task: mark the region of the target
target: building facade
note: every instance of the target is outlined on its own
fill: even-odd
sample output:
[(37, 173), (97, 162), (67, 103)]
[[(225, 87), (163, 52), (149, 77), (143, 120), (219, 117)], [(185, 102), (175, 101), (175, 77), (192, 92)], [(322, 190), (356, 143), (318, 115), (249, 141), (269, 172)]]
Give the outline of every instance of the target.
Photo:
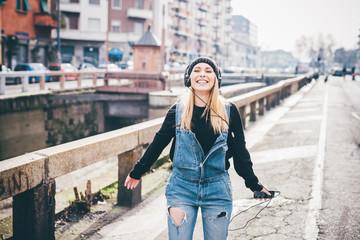
[(157, 10), (156, 7), (159, 7), (155, 4), (161, 1), (147, 0), (109, 0), (109, 20), (108, 29), (109, 33), (108, 38), (108, 51), (112, 49), (121, 50), (115, 52), (119, 53), (116, 56), (111, 54), (109, 56), (111, 62), (128, 61), (132, 59), (132, 45), (138, 41), (142, 36), (149, 25), (154, 27), (154, 16)]
[(55, 28), (57, 24), (51, 10), (51, 0), (16, 0), (11, 1), (7, 1), (0, 7), (1, 27), (1, 52), (2, 64), (3, 64), (13, 69), (17, 63), (36, 62), (47, 64), (54, 61), (56, 56), (56, 50), (51, 39), (51, 29)]
[(232, 62), (231, 66), (237, 68), (254, 68), (259, 67), (260, 63), (260, 50), (257, 41), (258, 37), (257, 32), (257, 26), (244, 17), (239, 15), (232, 16), (233, 23), (232, 27), (233, 33), (232, 43), (233, 41), (232, 48)]
[[(107, 15), (108, 11), (108, 1), (101, 0), (60, 0), (61, 22), (60, 39), (61, 37), (61, 62), (72, 63), (75, 67), (84, 62), (93, 64), (97, 66), (101, 62), (105, 62), (106, 57), (105, 52), (106, 30), (107, 32), (108, 19)], [(57, 33), (54, 29), (51, 36), (55, 39), (57, 38)]]
[(230, 0), (209, 0), (211, 1), (199, 0), (188, 1), (186, 0), (171, 0), (169, 4), (170, 25), (168, 31), (171, 45), (167, 45), (168, 61), (175, 61), (181, 63), (186, 63), (198, 56), (208, 56), (213, 58), (221, 65), (227, 65), (231, 58), (231, 27), (232, 21), (231, 17), (232, 9)]
[(294, 58), (292, 54), (283, 50), (277, 50), (275, 51), (267, 51), (261, 52), (261, 67), (267, 68), (282, 69), (290, 68), (294, 70), (298, 62), (296, 58)]
[[(96, 66), (109, 62), (117, 63), (132, 60), (132, 45), (138, 41), (150, 25), (152, 33), (160, 40), (163, 58), (162, 62), (168, 64), (175, 62), (184, 65), (198, 56), (206, 56), (214, 58), (222, 67), (231, 65), (236, 54), (233, 53), (232, 42), (232, 15), (231, 0), (97, 0), (60, 0), (60, 37), (61, 49), (60, 60), (78, 66), (82, 63), (91, 63)], [(2, 28), (2, 35), (5, 37), (14, 35), (19, 42), (20, 48), (13, 63), (20, 62), (42, 62), (47, 65), (51, 61), (46, 59), (50, 52), (54, 53), (51, 62), (56, 61), (57, 42), (56, 15), (58, 8), (57, 4), (58, 0), (17, 0), (7, 2), (2, 8), (2, 12), (8, 12), (9, 7), (13, 9), (13, 15), (5, 14), (2, 19), (18, 19), (17, 24), (3, 23), (6, 29)], [(47, 14), (53, 18), (52, 23), (45, 26), (30, 22), (30, 18), (36, 13)], [(30, 58), (32, 49), (37, 45), (36, 50), (43, 59)], [(14, 29), (10, 31), (7, 27), (11, 25)], [(45, 2), (49, 13), (46, 13)], [(29, 3), (31, 10), (26, 8)]]

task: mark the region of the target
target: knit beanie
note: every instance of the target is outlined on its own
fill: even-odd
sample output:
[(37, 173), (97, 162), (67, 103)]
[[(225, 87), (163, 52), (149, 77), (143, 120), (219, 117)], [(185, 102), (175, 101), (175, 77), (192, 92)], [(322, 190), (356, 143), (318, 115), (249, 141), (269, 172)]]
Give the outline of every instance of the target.
[(194, 67), (199, 63), (206, 63), (211, 66), (218, 80), (219, 78), (219, 74), (220, 70), (217, 63), (212, 59), (207, 57), (199, 57), (195, 59), (189, 64), (189, 65), (186, 70), (185, 74), (189, 76), (190, 76), (191, 73)]

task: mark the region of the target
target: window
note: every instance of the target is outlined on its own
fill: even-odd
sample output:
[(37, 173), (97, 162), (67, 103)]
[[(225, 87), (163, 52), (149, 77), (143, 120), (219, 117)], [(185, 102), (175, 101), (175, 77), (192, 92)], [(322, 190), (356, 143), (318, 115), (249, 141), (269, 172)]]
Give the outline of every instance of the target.
[(135, 22), (134, 25), (134, 33), (137, 35), (141, 35), (143, 34), (144, 24), (140, 22)]
[(144, 9), (144, 0), (136, 0), (135, 3), (135, 8)]
[(122, 1), (120, 0), (112, 0), (112, 8), (117, 9), (121, 9), (122, 7)]
[(48, 6), (47, 0), (40, 0), (40, 6), (41, 12), (45, 13), (49, 13), (50, 12)]
[(100, 19), (96, 18), (89, 18), (88, 21), (88, 30), (92, 32), (96, 32), (100, 31)]
[(100, 0), (89, 0), (89, 4), (98, 5), (100, 5)]
[(28, 1), (29, 0), (16, 0), (16, 8), (17, 10), (26, 11), (31, 9), (30, 5)]
[(75, 30), (79, 28), (79, 13), (65, 12), (61, 12), (64, 14), (65, 18), (66, 29), (70, 29)]
[(111, 32), (121, 32), (121, 21), (119, 20), (112, 20), (111, 23)]
[(94, 65), (95, 66), (97, 66), (99, 62), (99, 48), (93, 47), (84, 47), (84, 55), (83, 59), (84, 63), (90, 63)]

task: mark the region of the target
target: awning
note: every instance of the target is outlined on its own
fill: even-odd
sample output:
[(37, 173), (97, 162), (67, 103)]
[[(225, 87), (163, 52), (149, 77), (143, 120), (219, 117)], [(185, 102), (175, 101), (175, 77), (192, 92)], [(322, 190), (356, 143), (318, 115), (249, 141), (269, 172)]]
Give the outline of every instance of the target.
[(109, 55), (117, 58), (121, 58), (123, 55), (123, 51), (121, 49), (117, 48), (113, 48), (109, 50), (108, 53)]

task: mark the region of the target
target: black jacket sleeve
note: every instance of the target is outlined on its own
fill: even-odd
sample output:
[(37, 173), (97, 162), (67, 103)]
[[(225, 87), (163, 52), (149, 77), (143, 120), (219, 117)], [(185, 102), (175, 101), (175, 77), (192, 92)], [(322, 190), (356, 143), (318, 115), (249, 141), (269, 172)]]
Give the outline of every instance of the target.
[(175, 131), (176, 127), (175, 121), (176, 105), (173, 105), (167, 113), (164, 121), (160, 129), (156, 134), (153, 140), (149, 146), (140, 160), (136, 164), (133, 169), (130, 173), (130, 177), (136, 179), (140, 179), (143, 174), (150, 170), (150, 168), (153, 164), (158, 158), (165, 147), (170, 143), (171, 139), (175, 136)]
[(234, 167), (238, 175), (244, 178), (246, 187), (249, 188), (253, 191), (258, 191), (262, 190), (263, 186), (259, 184), (258, 179), (253, 171), (251, 158), (246, 146), (245, 138), (243, 128), (242, 122), (237, 108), (235, 104), (231, 103), (231, 107), (229, 129), (229, 137), (228, 142), (230, 153), (233, 157)]

